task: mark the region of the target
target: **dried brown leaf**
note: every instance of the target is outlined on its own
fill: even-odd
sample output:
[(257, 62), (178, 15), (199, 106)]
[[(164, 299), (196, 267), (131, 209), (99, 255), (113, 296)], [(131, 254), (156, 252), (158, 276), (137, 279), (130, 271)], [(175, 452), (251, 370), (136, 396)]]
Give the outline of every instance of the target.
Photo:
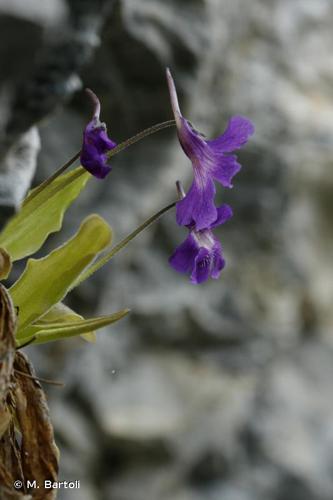
[(4, 492), (0, 495), (0, 500), (3, 498), (7, 498), (4, 493), (9, 494), (8, 492), (11, 491), (16, 494), (20, 494), (13, 489), (14, 482), (18, 480), (24, 484), (23, 472), (21, 466), (21, 459), (20, 450), (15, 435), (14, 421), (12, 420), (6, 432), (2, 437), (0, 441), (1, 445), (0, 450), (0, 485), (4, 488)]
[(23, 494), (18, 491), (8, 489), (8, 488), (0, 486), (0, 500), (32, 500), (32, 496)]
[[(47, 405), (45, 396), (40, 384), (37, 380), (27, 377), (20, 373), (16, 372), (15, 377), (16, 382), (15, 387), (16, 415), (22, 437), (21, 452), (22, 467), (25, 480), (36, 480), (39, 487), (29, 492), (34, 500), (53, 500), (56, 496), (56, 490), (48, 489), (44, 489), (44, 480), (56, 481), (58, 473), (58, 465), (59, 453), (54, 441), (53, 427), (50, 421), (49, 412)], [(21, 352), (17, 352), (15, 358), (14, 369), (25, 373), (31, 377), (35, 376), (33, 368), (27, 358)]]
[[(49, 418), (49, 414), (44, 393), (39, 383), (34, 378), (33, 369), (26, 357), (21, 353), (15, 351), (15, 337), (16, 315), (11, 299), (4, 286), (0, 285), (0, 500), (53, 500), (56, 496), (56, 490), (44, 489), (44, 480), (56, 481), (58, 470), (58, 451), (54, 442), (53, 429)], [(25, 486), (28, 480), (32, 481), (36, 480), (39, 487), (27, 492)], [(19, 490), (15, 490), (14, 481), (21, 481), (23, 487)], [(21, 434), (18, 442), (17, 438), (17, 431)], [(0, 275), (1, 273), (1, 251), (0, 253)], [(14, 429), (14, 420), (18, 428)], [(15, 372), (16, 369), (22, 373)]]
[(0, 284), (0, 438), (6, 430), (11, 418), (10, 412), (7, 406), (6, 401), (12, 380), (13, 374), (13, 367), (15, 352), (15, 331), (16, 317), (14, 308), (9, 294), (4, 286)]

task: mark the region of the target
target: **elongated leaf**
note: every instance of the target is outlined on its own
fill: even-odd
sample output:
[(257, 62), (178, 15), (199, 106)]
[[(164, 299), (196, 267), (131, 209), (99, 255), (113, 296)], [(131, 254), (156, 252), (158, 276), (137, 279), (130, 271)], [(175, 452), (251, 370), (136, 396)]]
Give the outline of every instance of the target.
[(92, 330), (101, 328), (111, 324), (119, 320), (128, 314), (129, 309), (124, 309), (111, 315), (90, 319), (83, 320), (65, 324), (61, 322), (59, 323), (48, 324), (42, 323), (36, 323), (28, 329), (26, 329), (24, 333), (17, 342), (17, 346), (23, 345), (31, 339), (34, 339), (32, 343), (37, 344), (58, 340), (84, 334)]
[(66, 305), (60, 302), (56, 304), (45, 314), (38, 319), (38, 324), (61, 323), (66, 323), (70, 322), (83, 320), (84, 318)]
[[(40, 325), (46, 325), (46, 326), (50, 323), (56, 323), (65, 324), (80, 321), (84, 319), (83, 317), (61, 302), (56, 304), (45, 314), (39, 318), (38, 323)], [(95, 342), (96, 338), (96, 334), (93, 330), (92, 332), (85, 333), (81, 335), (86, 341), (91, 342)], [(24, 336), (30, 336), (30, 331), (33, 332), (35, 327), (33, 325), (26, 328), (22, 334)]]
[(53, 482), (57, 481), (58, 477), (59, 452), (54, 440), (54, 433), (48, 409), (46, 397), (42, 388), (38, 382), (34, 379), (35, 375), (32, 365), (28, 360), (21, 352), (17, 352), (14, 365), (15, 371), (15, 376), (14, 391), (16, 419), (21, 437), (20, 450), (20, 454), (22, 470), (25, 480), (30, 481), (36, 480), (38, 487), (33, 489), (32, 499), (37, 500), (55, 500), (56, 496), (55, 490), (51, 488), (44, 488), (45, 480)]
[(99, 215), (91, 215), (83, 221), (77, 233), (63, 245), (41, 259), (29, 259), (23, 273), (16, 283), (9, 289), (14, 305), (18, 307), (19, 319), (17, 338), (21, 336), (24, 329), (48, 311), (56, 304), (61, 301), (69, 290), (72, 284), (89, 263), (94, 259), (96, 255), (110, 243), (112, 234), (111, 229), (105, 221)]
[(0, 246), (6, 249), (13, 262), (17, 260), (34, 253), (40, 248), (50, 233), (58, 231), (61, 227), (64, 214), (67, 209), (70, 205), (77, 197), (85, 186), (91, 175), (81, 167), (78, 168), (70, 172), (60, 176), (44, 189), (30, 200), (23, 204), (19, 212), (12, 218), (4, 229), (0, 234)]

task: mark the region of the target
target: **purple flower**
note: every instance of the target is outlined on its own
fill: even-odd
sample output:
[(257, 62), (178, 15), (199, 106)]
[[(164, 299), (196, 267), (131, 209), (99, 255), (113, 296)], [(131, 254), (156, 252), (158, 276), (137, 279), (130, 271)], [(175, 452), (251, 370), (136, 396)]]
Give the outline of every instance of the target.
[(108, 159), (107, 152), (113, 149), (116, 145), (107, 135), (107, 129), (105, 123), (100, 121), (100, 103), (98, 98), (90, 89), (86, 89), (94, 104), (94, 113), (92, 119), (85, 128), (83, 135), (83, 142), (80, 159), (82, 166), (97, 178), (103, 179), (111, 170), (111, 166), (107, 164)]
[(242, 147), (254, 132), (254, 127), (250, 120), (241, 116), (233, 116), (230, 120), (224, 133), (215, 139), (211, 140), (205, 140), (200, 133), (193, 129), (191, 125), (182, 115), (180, 111), (175, 85), (169, 69), (167, 69), (167, 77), (172, 107), (176, 122), (179, 141), (185, 153), (192, 162), (194, 174), (193, 182), (185, 198), (177, 203), (176, 212), (177, 224), (187, 226), (194, 222), (197, 230), (208, 228), (217, 220), (217, 209), (214, 203), (215, 187), (214, 181), (218, 181), (222, 186), (232, 188), (232, 177), (242, 168), (237, 161), (237, 156), (229, 153)]
[(225, 265), (225, 261), (222, 254), (222, 248), (220, 243), (213, 234), (212, 229), (224, 223), (232, 217), (232, 210), (229, 205), (224, 204), (216, 209), (217, 216), (215, 220), (208, 228), (201, 230), (196, 230), (194, 224), (188, 225), (190, 231), (188, 236), (182, 244), (178, 246), (169, 260), (170, 265), (177, 271), (183, 273), (190, 274), (190, 281), (194, 284), (199, 284), (205, 281), (210, 277), (217, 279)]

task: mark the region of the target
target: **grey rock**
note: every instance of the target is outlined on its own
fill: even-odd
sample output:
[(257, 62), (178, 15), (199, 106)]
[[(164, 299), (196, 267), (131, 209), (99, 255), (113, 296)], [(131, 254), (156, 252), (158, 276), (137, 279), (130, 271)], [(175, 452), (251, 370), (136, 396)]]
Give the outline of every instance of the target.
[(18, 209), (23, 198), (30, 187), (35, 171), (37, 158), (40, 148), (40, 139), (37, 127), (33, 127), (22, 135), (16, 143), (10, 148), (1, 162), (0, 179), (0, 207), (3, 223), (7, 216)]

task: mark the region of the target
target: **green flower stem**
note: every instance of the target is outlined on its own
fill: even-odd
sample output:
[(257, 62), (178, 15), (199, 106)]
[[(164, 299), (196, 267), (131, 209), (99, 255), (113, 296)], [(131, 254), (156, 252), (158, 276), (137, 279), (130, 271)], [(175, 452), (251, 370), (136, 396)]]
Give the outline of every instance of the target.
[[(175, 125), (175, 120), (169, 120), (152, 126), (140, 132), (134, 136), (120, 143), (116, 147), (109, 151), (107, 155), (108, 159), (110, 159), (117, 154), (128, 147), (146, 137), (166, 128), (170, 127)], [(58, 177), (67, 170), (67, 168), (75, 162), (80, 157), (81, 149), (69, 160), (53, 174), (48, 178), (44, 181), (36, 188), (25, 198), (24, 203), (30, 201), (38, 194)]]
[(175, 120), (169, 120), (152, 126), (140, 132), (134, 136), (124, 141), (108, 152), (107, 155), (108, 159), (109, 159), (123, 150), (135, 143), (146, 137), (166, 128), (173, 126), (176, 124)]
[(111, 249), (107, 254), (103, 256), (99, 259), (81, 274), (73, 284), (70, 289), (71, 290), (77, 286), (88, 278), (103, 266), (117, 254), (121, 250), (126, 247), (128, 243), (149, 226), (158, 219), (165, 213), (175, 206), (177, 202), (173, 202), (160, 210), (145, 221), (126, 237)]
[(64, 172), (68, 169), (67, 168), (79, 158), (81, 153), (81, 150), (78, 152), (52, 175), (44, 181), (36, 188), (25, 198), (24, 202), (30, 201), (45, 188)]

